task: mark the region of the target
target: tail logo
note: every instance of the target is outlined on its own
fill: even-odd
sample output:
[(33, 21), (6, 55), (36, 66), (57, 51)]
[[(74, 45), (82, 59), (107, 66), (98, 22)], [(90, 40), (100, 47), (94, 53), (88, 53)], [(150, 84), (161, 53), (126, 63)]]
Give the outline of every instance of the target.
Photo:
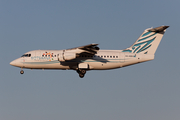
[(151, 33), (153, 32), (147, 32), (143, 34), (140, 38), (141, 39), (139, 39), (135, 42), (136, 43), (131, 46), (131, 47), (124, 50), (122, 52), (136, 53), (140, 53), (144, 51), (144, 55), (145, 53), (146, 55), (148, 51), (145, 51), (146, 50), (152, 46), (152, 44), (151, 43), (155, 40), (156, 36), (155, 37), (156, 33), (152, 34)]

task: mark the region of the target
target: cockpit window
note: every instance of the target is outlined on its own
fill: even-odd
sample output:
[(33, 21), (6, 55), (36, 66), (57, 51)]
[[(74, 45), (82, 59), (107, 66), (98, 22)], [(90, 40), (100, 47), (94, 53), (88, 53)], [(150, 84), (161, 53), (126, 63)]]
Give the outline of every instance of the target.
[(20, 57), (31, 57), (31, 54), (25, 54)]

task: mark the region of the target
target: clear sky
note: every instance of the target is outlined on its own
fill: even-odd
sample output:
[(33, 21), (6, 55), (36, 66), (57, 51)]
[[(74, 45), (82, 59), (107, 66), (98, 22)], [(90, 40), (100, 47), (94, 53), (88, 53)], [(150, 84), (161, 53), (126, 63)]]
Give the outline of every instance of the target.
[[(180, 0), (85, 0), (7, 0), (1, 0), (0, 3), (0, 56), (0, 120), (176, 120), (180, 119), (180, 58), (179, 51), (180, 39), (179, 35), (180, 23)], [(159, 46), (154, 60), (147, 62), (119, 69), (102, 71), (88, 71), (85, 78), (81, 79), (76, 72), (71, 70), (67, 71), (59, 70), (33, 70), (25, 69), (25, 74), (20, 75), (20, 69), (9, 65), (11, 61), (19, 57), (26, 52), (39, 49), (65, 49), (98, 42), (101, 49), (123, 49), (132, 45), (135, 41), (146, 28), (153, 27), (157, 27), (162, 25), (167, 25), (171, 26), (167, 30)]]

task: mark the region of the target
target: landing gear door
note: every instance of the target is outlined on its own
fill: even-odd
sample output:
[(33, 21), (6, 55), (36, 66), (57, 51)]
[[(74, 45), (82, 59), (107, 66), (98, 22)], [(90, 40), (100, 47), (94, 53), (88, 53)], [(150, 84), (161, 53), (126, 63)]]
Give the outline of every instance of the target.
[(124, 61), (125, 56), (124, 53), (119, 53), (119, 57), (120, 63), (123, 63)]
[(89, 64), (85, 63), (79, 63), (78, 66), (79, 69), (89, 69)]

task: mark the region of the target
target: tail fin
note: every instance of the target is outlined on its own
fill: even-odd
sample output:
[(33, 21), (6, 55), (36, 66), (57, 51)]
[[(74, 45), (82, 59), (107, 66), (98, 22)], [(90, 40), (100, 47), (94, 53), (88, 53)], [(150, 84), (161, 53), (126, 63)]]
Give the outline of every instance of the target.
[(132, 46), (122, 51), (123, 52), (138, 53), (151, 54), (155, 54), (155, 53), (160, 42), (166, 30), (169, 26), (159, 26), (161, 27), (153, 28), (149, 28), (145, 30), (142, 34), (136, 41)]

